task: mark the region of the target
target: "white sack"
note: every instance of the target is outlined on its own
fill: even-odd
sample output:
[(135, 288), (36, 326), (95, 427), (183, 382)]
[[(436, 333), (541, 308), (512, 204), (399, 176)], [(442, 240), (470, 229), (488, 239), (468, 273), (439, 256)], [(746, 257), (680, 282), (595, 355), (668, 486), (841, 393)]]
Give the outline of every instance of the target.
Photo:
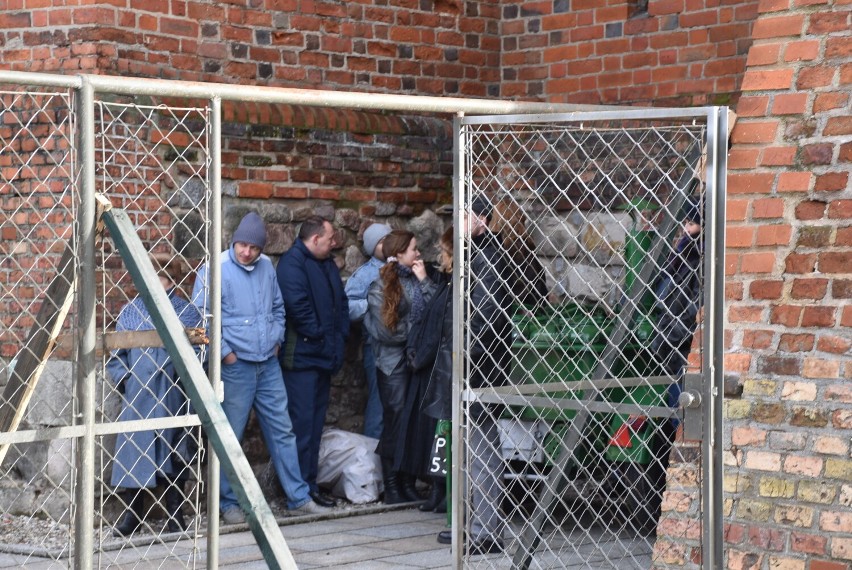
[(382, 474), (380, 457), (374, 452), (379, 440), (362, 435), (333, 428), (323, 430), (320, 447), (317, 484), (330, 489), (333, 495), (345, 498), (354, 504), (360, 504), (378, 501), (382, 490)]

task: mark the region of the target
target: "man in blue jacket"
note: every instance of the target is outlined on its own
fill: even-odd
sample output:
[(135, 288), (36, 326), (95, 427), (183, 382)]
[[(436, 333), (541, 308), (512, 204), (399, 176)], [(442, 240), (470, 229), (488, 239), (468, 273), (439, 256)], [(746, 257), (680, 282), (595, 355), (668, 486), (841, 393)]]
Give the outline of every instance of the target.
[[(308, 486), (299, 472), (296, 442), (291, 421), (287, 412), (288, 404), (277, 356), (284, 337), (284, 305), (271, 260), (261, 253), (266, 241), (266, 227), (258, 213), (250, 212), (244, 216), (234, 234), (231, 247), (221, 255), (222, 323), (221, 375), (224, 391), (223, 410), (238, 440), (242, 440), (250, 411), (254, 408), (277, 475), (288, 500), (288, 509), (299, 514), (314, 514), (327, 511), (311, 499)], [(220, 506), (223, 522), (230, 524), (243, 523), (245, 519), (229, 481), (223, 474), (220, 486)], [(193, 292), (193, 302), (203, 314), (208, 314), (207, 299), (207, 265), (199, 270)]]
[(333, 499), (320, 493), (317, 482), (319, 447), (330, 396), (331, 377), (342, 368), (344, 349), (349, 330), (348, 303), (338, 269), (331, 255), (334, 244), (334, 229), (331, 223), (318, 216), (311, 216), (302, 222), (296, 243), (279, 261), (277, 275), (286, 311), (286, 340), (280, 360), (289, 401), (289, 411), (296, 437), (302, 478), (309, 484), (312, 499), (321, 506), (333, 506)]

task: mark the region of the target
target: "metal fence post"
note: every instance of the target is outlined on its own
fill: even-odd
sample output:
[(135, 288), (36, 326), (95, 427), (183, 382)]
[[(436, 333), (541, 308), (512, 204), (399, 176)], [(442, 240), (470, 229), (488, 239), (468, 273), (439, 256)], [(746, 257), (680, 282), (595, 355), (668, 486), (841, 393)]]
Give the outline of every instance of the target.
[(723, 367), (724, 335), (724, 262), (725, 208), (728, 117), (726, 110), (716, 107), (708, 113), (708, 128), (705, 217), (713, 230), (713, 238), (708, 245), (710, 252), (705, 258), (705, 271), (709, 285), (710, 296), (705, 305), (713, 309), (703, 317), (708, 332), (703, 339), (705, 359), (703, 377), (708, 379), (704, 397), (711, 405), (705, 406), (703, 419), (707, 434), (702, 443), (703, 498), (704, 546), (702, 554), (702, 564), (704, 568), (722, 569), (724, 562), (723, 539), (723, 463), (720, 458), (723, 439), (723, 410), (724, 378)]
[[(211, 100), (211, 114), (209, 147), (211, 155), (210, 162), (210, 172), (211, 194), (209, 203), (211, 228), (210, 243), (209, 283), (210, 291), (208, 297), (211, 312), (210, 329), (216, 331), (220, 330), (221, 314), (221, 266), (220, 262), (221, 238), (221, 99), (214, 96)], [(207, 510), (208, 514), (207, 559), (207, 568), (214, 569), (218, 567), (219, 529), (219, 508), (220, 464), (217, 454), (211, 452), (208, 462)], [(215, 394), (220, 401), (223, 395), (220, 372), (221, 364), (221, 334), (210, 334), (209, 376)]]
[(80, 207), (77, 228), (79, 235), (79, 284), (77, 296), (79, 336), (77, 360), (76, 388), (77, 406), (75, 422), (86, 428), (76, 447), (75, 532), (73, 555), (75, 569), (88, 570), (93, 567), (93, 531), (95, 468), (95, 407), (96, 385), (95, 352), (96, 337), (95, 304), (96, 295), (95, 266), (96, 207), (95, 192), (95, 143), (94, 92), (90, 83), (84, 77), (81, 88), (77, 92), (79, 113)]
[(453, 535), (452, 548), (453, 568), (461, 568), (462, 529), (465, 514), (462, 505), (462, 486), (466, 483), (463, 469), (465, 438), (461, 437), (461, 402), (462, 378), (464, 377), (463, 302), (460, 292), (464, 290), (465, 255), (463, 250), (466, 240), (462, 232), (462, 209), (465, 202), (465, 154), (461, 120), (464, 113), (458, 113), (453, 121), (454, 145), (454, 171), (453, 175), (454, 197), (453, 220), (454, 227), (453, 282), (453, 349), (451, 451), (452, 462), (451, 469), (452, 484), (450, 505), (452, 514), (451, 531)]

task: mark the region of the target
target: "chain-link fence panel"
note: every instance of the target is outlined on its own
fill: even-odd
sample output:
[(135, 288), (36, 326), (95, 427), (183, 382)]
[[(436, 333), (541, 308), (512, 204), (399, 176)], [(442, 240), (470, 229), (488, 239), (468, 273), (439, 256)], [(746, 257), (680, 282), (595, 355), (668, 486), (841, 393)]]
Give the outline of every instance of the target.
[(0, 91), (0, 202), (2, 206), (0, 252), (0, 380), (3, 385), (0, 412), (0, 559), (10, 565), (26, 565), (39, 562), (45, 567), (62, 566), (61, 559), (69, 557), (72, 520), (73, 470), (73, 444), (67, 433), (60, 433), (73, 423), (74, 408), (71, 385), (73, 335), (73, 285), (75, 277), (74, 248), (76, 196), (74, 192), (74, 140), (75, 116), (71, 93), (42, 90)]
[(684, 383), (706, 367), (701, 347), (705, 244), (714, 237), (704, 229), (703, 162), (708, 126), (697, 119), (644, 119), (635, 114), (628, 118), (591, 117), (581, 120), (465, 119), (461, 124), (462, 181), (461, 196), (462, 296), (458, 332), (462, 354), (461, 450), (461, 558), (465, 567), (504, 568), (664, 568), (677, 557), (692, 559), (691, 549), (701, 549), (700, 468), (693, 455), (684, 459), (684, 418), (677, 405)]
[[(131, 567), (135, 564), (173, 568), (198, 567), (199, 549), (194, 546), (199, 537), (203, 521), (200, 505), (204, 451), (200, 425), (168, 353), (155, 330), (153, 321), (108, 235), (99, 243), (99, 296), (98, 328), (104, 331), (103, 376), (99, 393), (102, 436), (96, 441), (101, 469), (97, 470), (98, 503), (96, 547), (98, 567)], [(209, 109), (142, 105), (112, 100), (96, 102), (98, 190), (128, 215), (146, 248), (176, 313), (195, 342), (199, 358), (204, 359), (203, 313), (190, 302), (196, 268), (208, 261), (209, 201)]]

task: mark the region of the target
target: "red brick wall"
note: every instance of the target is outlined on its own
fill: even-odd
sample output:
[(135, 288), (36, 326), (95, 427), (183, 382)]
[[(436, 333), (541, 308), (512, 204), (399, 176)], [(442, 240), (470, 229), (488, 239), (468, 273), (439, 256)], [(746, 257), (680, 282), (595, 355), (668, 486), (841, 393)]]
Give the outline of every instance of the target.
[(832, 570), (848, 569), (852, 563), (852, 461), (849, 454), (852, 429), (852, 364), (849, 357), (852, 346), (850, 297), (852, 293), (852, 184), (849, 177), (852, 170), (852, 37), (852, 4), (848, 0), (772, 1), (761, 1), (742, 86), (729, 161), (727, 255), (728, 340), (726, 370), (739, 381), (742, 395), (727, 402), (728, 442), (725, 504), (728, 569), (789, 568)]
[(659, 105), (731, 104), (735, 101), (751, 40), (751, 26), (757, 14), (758, 0), (721, 0), (714, 2), (687, 0), (649, 0), (647, 13), (636, 14), (629, 0), (553, 0), (549, 2), (433, 0), (333, 2), (253, 2), (251, 6), (178, 0), (106, 2), (87, 6), (25, 7), (23, 0), (10, 0), (0, 18), (1, 64), (24, 71), (85, 71), (192, 80), (405, 93), (534, 99), (587, 103), (653, 102)]
[(3, 1), (5, 13), (0, 18), (4, 46), (2, 63), (20, 70), (40, 71), (81, 70), (189, 80), (432, 94), (458, 94), (468, 96), (497, 96), (499, 81), (498, 9), (493, 2), (464, 2), (457, 0), (382, 2), (298, 2), (291, 0), (271, 2), (219, 3), (155, 0), (130, 0), (75, 7), (60, 5), (32, 8), (20, 0)]
[(501, 95), (510, 98), (542, 98), (556, 102), (598, 104), (652, 103), (657, 106), (730, 105), (736, 101), (747, 54), (752, 41), (751, 30), (757, 14), (758, 0), (724, 0), (712, 2), (685, 0), (649, 0), (646, 13), (636, 13), (632, 1), (558, 0), (550, 2), (526, 2), (514, 0), (502, 3), (501, 42)]

